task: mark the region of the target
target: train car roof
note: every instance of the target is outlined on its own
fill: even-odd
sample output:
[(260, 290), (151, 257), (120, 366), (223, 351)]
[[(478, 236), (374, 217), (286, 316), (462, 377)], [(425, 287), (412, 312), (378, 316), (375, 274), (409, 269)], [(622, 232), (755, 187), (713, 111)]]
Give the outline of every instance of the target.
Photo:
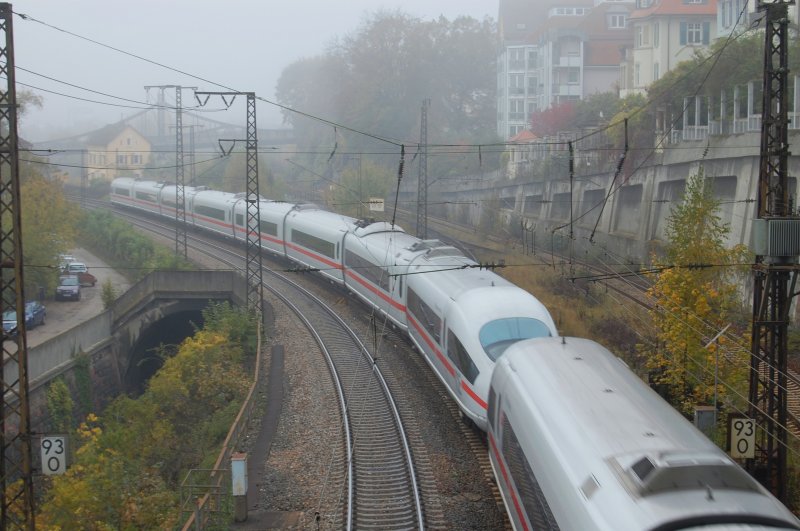
[(356, 220), (348, 216), (312, 207), (306, 208), (297, 208), (290, 212), (287, 219), (291, 219), (293, 227), (314, 227), (318, 229), (322, 227), (327, 231), (333, 231), (340, 232), (354, 230)]
[[(644, 451), (679, 450), (716, 451), (716, 446), (699, 432), (625, 366), (623, 362), (602, 346), (590, 340), (569, 337), (540, 339), (522, 341), (508, 348), (503, 359), (520, 381), (524, 381), (523, 392), (551, 432), (564, 442), (566, 451), (569, 445), (577, 446), (568, 450), (579, 456), (589, 452), (601, 459)], [(592, 434), (589, 448), (584, 443), (586, 433)], [(558, 401), (557, 407), (545, 408), (540, 405)]]
[(477, 263), (460, 253), (457, 249), (451, 247), (440, 249), (441, 254), (431, 256), (427, 253), (413, 259), (408, 270), (410, 284), (427, 285), (426, 289), (431, 289), (442, 293), (454, 300), (459, 298), (463, 293), (481, 288), (486, 288), (512, 286), (518, 289), (515, 285), (490, 270), (476, 267)]
[[(539, 338), (519, 342), (509, 347), (498, 361), (492, 383), (498, 392), (517, 396), (517, 402), (507, 405), (509, 418), (514, 418), (519, 437), (544, 448), (557, 461), (559, 473), (571, 490), (580, 492), (588, 510), (605, 523), (603, 529), (651, 529), (667, 523), (685, 522), (681, 529), (693, 527), (685, 524), (698, 515), (707, 515), (706, 524), (713, 529), (725, 529), (725, 514), (734, 513), (754, 518), (769, 515), (790, 528), (797, 522), (788, 510), (772, 497), (752, 478), (604, 347), (590, 340), (574, 338)], [(753, 525), (742, 529), (760, 529)]]
[(228, 205), (237, 202), (242, 198), (235, 194), (213, 190), (199, 190), (194, 195), (194, 204), (202, 203), (206, 205), (212, 203)]

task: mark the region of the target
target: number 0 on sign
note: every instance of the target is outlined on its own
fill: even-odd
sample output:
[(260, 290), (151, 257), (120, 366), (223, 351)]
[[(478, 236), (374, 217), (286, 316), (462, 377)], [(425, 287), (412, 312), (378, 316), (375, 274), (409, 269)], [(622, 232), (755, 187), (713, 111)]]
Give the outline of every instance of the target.
[(41, 454), (42, 470), (45, 475), (57, 475), (65, 473), (66, 469), (66, 437), (62, 436), (46, 436), (41, 438)]
[(730, 436), (731, 442), (731, 457), (738, 458), (751, 459), (755, 457), (755, 420), (747, 418), (734, 418), (731, 422)]

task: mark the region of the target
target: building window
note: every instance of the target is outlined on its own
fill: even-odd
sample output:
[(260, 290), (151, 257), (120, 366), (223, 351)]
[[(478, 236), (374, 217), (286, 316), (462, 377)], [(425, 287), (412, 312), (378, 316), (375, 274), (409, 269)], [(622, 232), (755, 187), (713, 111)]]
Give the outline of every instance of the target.
[(529, 69), (533, 69), (538, 67), (538, 54), (536, 50), (529, 50), (527, 55), (528, 59), (528, 67)]
[(659, 46), (660, 38), (660, 32), (659, 30), (660, 26), (658, 22), (653, 23), (653, 47), (657, 47)]
[(513, 137), (520, 133), (524, 128), (526, 126), (515, 125), (511, 125), (513, 126), (509, 126), (509, 138)]
[(514, 99), (509, 101), (509, 120), (516, 121), (520, 121), (525, 120), (525, 115), (524, 100), (520, 99)]
[(568, 81), (567, 79), (568, 84), (578, 84), (580, 80), (580, 72), (578, 68), (570, 68), (568, 71)]
[(627, 18), (625, 14), (611, 14), (609, 17), (609, 29), (624, 29), (626, 26), (626, 18)]
[(649, 25), (638, 25), (636, 31), (636, 44), (637, 48), (649, 46)]
[(634, 87), (638, 87), (641, 86), (640, 81), (640, 65), (641, 64), (637, 63), (634, 66)]
[(710, 36), (710, 24), (707, 22), (702, 23), (696, 22), (680, 22), (680, 45), (692, 45), (709, 44)]
[(521, 95), (525, 93), (524, 84), (524, 74), (509, 74), (509, 94), (516, 95)]
[(509, 48), (509, 69), (524, 69), (525, 65), (525, 50), (522, 48)]
[(659, 63), (655, 62), (653, 66), (653, 81), (657, 81), (658, 80), (660, 75), (659, 68)]

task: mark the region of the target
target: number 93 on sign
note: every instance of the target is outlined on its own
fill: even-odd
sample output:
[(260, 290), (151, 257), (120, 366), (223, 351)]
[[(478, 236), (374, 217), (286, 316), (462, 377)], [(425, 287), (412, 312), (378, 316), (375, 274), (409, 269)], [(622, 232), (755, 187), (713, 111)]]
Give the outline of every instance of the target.
[(65, 473), (67, 464), (67, 436), (42, 436), (41, 441), (41, 466), (42, 472), (46, 475), (57, 475)]

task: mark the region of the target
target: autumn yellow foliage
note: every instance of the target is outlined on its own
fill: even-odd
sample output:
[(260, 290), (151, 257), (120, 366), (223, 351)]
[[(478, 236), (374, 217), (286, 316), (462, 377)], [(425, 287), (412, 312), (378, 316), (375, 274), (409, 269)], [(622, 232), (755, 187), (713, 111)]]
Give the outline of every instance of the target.
[(212, 326), (185, 340), (174, 357), (167, 359), (159, 372), (151, 378), (147, 391), (137, 399), (119, 397), (104, 413), (102, 418), (91, 414), (80, 425), (72, 439), (77, 447), (73, 461), (66, 474), (53, 478), (37, 517), (37, 528), (54, 530), (79, 529), (172, 529), (179, 520), (177, 487), (186, 471), (199, 465), (207, 454), (215, 454), (247, 391), (250, 380), (244, 368), (243, 348), (224, 331), (224, 327)]
[[(666, 233), (668, 241), (665, 255), (654, 259), (656, 268), (663, 268), (656, 276), (649, 293), (655, 303), (651, 316), (657, 328), (655, 344), (643, 347), (653, 382), (666, 391), (676, 406), (690, 414), (696, 405), (711, 405), (716, 393), (718, 405), (747, 395), (744, 385), (747, 373), (746, 331), (737, 325), (737, 312), (741, 306), (741, 298), (737, 288), (737, 277), (742, 271), (741, 263), (746, 262), (746, 251), (739, 246), (728, 249), (725, 244), (728, 227), (717, 214), (718, 204), (713, 197), (712, 181), (705, 179), (702, 170), (689, 179), (683, 201), (674, 206), (667, 223)], [(730, 333), (722, 334), (717, 340), (710, 341), (729, 324)]]

